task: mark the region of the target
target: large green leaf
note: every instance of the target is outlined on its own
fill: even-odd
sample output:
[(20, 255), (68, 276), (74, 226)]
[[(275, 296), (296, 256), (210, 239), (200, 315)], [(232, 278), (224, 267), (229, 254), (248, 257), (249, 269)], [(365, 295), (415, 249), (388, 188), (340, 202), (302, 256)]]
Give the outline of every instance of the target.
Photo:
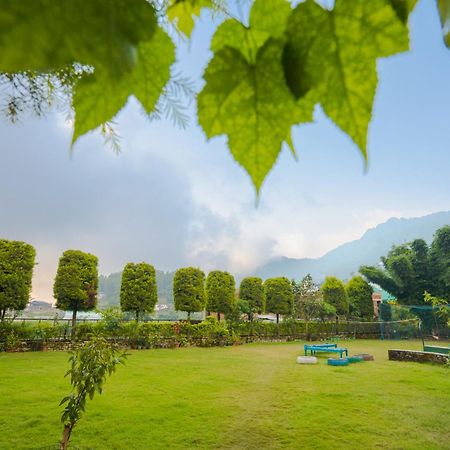
[(155, 9), (145, 0), (135, 0), (131, 8), (128, 0), (5, 0), (0, 0), (0, 72), (39, 71), (47, 71), (56, 70), (74, 63), (91, 66), (108, 73), (112, 76), (121, 76), (123, 72), (132, 70), (136, 60), (136, 47), (141, 42), (150, 39), (156, 27)]
[(450, 48), (450, 0), (438, 0), (438, 5), (443, 32), (445, 44)]
[(275, 162), (280, 151), (283, 142), (288, 135), (292, 123), (295, 123), (300, 115), (293, 97), (285, 82), (281, 61), (283, 48), (282, 41), (270, 39), (257, 53), (255, 63), (251, 63), (236, 49), (227, 47), (217, 52), (209, 64), (204, 76), (206, 84), (198, 98), (198, 109), (199, 121), (208, 138), (223, 134), (227, 135), (230, 150), (236, 160), (244, 167), (251, 177), (258, 192), (265, 177)]
[(167, 10), (167, 13), (169, 20), (175, 23), (178, 29), (188, 37), (190, 37), (195, 24), (195, 18), (200, 16), (201, 9), (207, 7), (212, 7), (212, 0), (172, 0)]
[(220, 25), (213, 37), (211, 45), (212, 51), (216, 52), (225, 47), (232, 47), (240, 51), (246, 58), (250, 62), (254, 62), (257, 52), (269, 38), (279, 38), (283, 37), (285, 32), (287, 19), (292, 10), (287, 0), (255, 0), (250, 13), (249, 27), (245, 27), (242, 23), (234, 19), (227, 20)]
[(100, 71), (80, 80), (75, 87), (73, 99), (73, 105), (75, 112), (75, 121), (73, 139), (73, 143), (82, 135), (113, 119), (116, 114), (121, 110), (130, 95), (134, 94), (148, 113), (152, 112), (170, 76), (170, 68), (175, 58), (174, 44), (166, 32), (157, 27), (151, 40), (142, 42), (138, 47), (136, 64), (133, 71), (125, 74), (120, 78), (112, 77)]
[(286, 78), (294, 95), (300, 99), (306, 96), (316, 99), (330, 118), (353, 139), (360, 149), (365, 159), (367, 159), (366, 143), (368, 126), (371, 118), (373, 102), (377, 85), (376, 58), (391, 55), (408, 49), (409, 40), (407, 27), (395, 10), (389, 0), (336, 0), (334, 10), (325, 10), (312, 0), (308, 0), (296, 8), (289, 19), (287, 30), (288, 40), (284, 56)]

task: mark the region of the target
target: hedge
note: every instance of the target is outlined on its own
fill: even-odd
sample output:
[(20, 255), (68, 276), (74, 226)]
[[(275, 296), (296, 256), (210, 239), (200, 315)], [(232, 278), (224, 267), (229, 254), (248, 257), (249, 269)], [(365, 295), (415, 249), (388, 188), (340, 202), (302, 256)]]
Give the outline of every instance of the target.
[[(234, 323), (219, 322), (211, 317), (204, 321), (194, 324), (187, 322), (121, 322), (116, 320), (79, 323), (75, 329), (74, 341), (84, 341), (92, 335), (101, 335), (126, 348), (171, 348), (185, 346), (200, 346), (205, 347), (231, 345), (243, 342), (305, 340), (316, 341), (332, 339), (337, 336), (347, 338), (408, 338), (419, 337), (416, 324), (410, 322), (397, 327), (391, 324), (347, 322), (305, 322), (286, 319), (278, 324), (259, 321)], [(2, 322), (0, 326), (0, 351), (56, 349), (65, 349), (70, 342), (71, 330), (68, 324), (42, 322), (37, 324), (21, 322)]]

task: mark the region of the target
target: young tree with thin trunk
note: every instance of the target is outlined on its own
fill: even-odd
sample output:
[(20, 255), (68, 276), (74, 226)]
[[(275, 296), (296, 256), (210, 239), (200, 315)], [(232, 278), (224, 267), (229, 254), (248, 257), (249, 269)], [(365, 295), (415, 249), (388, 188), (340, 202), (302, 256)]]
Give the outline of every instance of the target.
[(58, 268), (54, 284), (54, 296), (57, 300), (56, 307), (61, 310), (72, 311), (72, 330), (75, 329), (77, 312), (91, 310), (95, 308), (97, 300), (98, 278), (98, 269), (97, 271), (98, 258), (91, 254), (76, 250), (67, 250), (63, 254), (59, 261)]
[(158, 299), (155, 268), (151, 265), (146, 263), (128, 263), (123, 270), (121, 283), (120, 298), (120, 306), (123, 311), (127, 311), (134, 312), (136, 317), (136, 321), (139, 321), (139, 317), (146, 312), (150, 313), (153, 312)]
[(224, 314), (226, 315), (230, 314), (234, 307), (235, 303), (235, 281), (233, 276), (227, 272), (220, 271), (216, 270), (209, 273), (206, 282), (206, 307), (208, 312), (216, 312), (218, 315), (218, 319), (220, 322), (220, 314)]
[(4, 320), (7, 311), (19, 311), (25, 309), (29, 301), (31, 289), (32, 279), (35, 257), (35, 248), (29, 244), (18, 241), (11, 241), (0, 239), (0, 321)]
[(67, 450), (72, 431), (84, 412), (87, 397), (93, 399), (95, 392), (102, 393), (102, 387), (108, 376), (115, 372), (117, 364), (124, 364), (127, 357), (127, 353), (121, 353), (114, 347), (103, 337), (95, 337), (90, 340), (79, 345), (77, 349), (71, 352), (71, 356), (69, 359), (71, 367), (65, 375), (71, 377), (72, 392), (61, 400), (60, 405), (66, 404), (61, 416), (61, 421), (64, 425), (63, 435), (60, 444), (60, 450)]
[(188, 315), (188, 320), (190, 320), (190, 316), (192, 312), (199, 312), (204, 310), (206, 302), (204, 289), (205, 275), (200, 269), (191, 267), (177, 269), (175, 274), (173, 284), (173, 288), (174, 306), (177, 311), (186, 311)]
[(264, 282), (264, 287), (266, 302), (266, 312), (276, 314), (277, 323), (279, 323), (279, 315), (288, 315), (292, 313), (294, 299), (294, 295), (291, 283), (286, 277), (277, 277), (268, 279)]

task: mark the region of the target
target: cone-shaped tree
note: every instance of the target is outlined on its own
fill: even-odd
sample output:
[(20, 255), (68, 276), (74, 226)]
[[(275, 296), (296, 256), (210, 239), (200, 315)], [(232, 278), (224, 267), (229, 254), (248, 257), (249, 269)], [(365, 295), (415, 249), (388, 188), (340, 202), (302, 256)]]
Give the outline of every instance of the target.
[(269, 278), (264, 283), (264, 287), (266, 303), (266, 312), (276, 314), (277, 324), (279, 321), (279, 315), (287, 315), (292, 313), (294, 299), (294, 295), (291, 283), (286, 277), (279, 277), (275, 278)]
[(146, 263), (127, 263), (123, 271), (121, 283), (120, 298), (120, 304), (122, 311), (134, 312), (137, 322), (144, 312), (153, 312), (158, 299), (157, 293), (156, 274), (154, 267)]
[(173, 284), (173, 293), (175, 309), (179, 311), (186, 311), (188, 314), (188, 320), (190, 320), (190, 314), (193, 312), (203, 311), (206, 303), (204, 288), (205, 278), (205, 274), (199, 269), (191, 267), (178, 269), (175, 274)]
[(32, 277), (35, 257), (35, 251), (34, 247), (26, 243), (17, 241), (11, 241), (0, 239), (0, 320), (3, 321), (7, 310), (24, 310), (30, 298)]
[(355, 318), (370, 320), (372, 319), (374, 314), (372, 296), (373, 290), (372, 286), (368, 283), (360, 276), (355, 276), (349, 280), (346, 286), (347, 293), (349, 302), (350, 314)]
[(54, 284), (54, 296), (57, 300), (56, 307), (59, 309), (72, 311), (72, 329), (76, 324), (76, 316), (78, 311), (87, 311), (95, 308), (97, 300), (98, 278), (98, 269), (97, 271), (98, 258), (91, 254), (76, 250), (67, 250), (63, 254), (59, 261), (58, 268)]
[(321, 289), (322, 289), (323, 297), (324, 301), (335, 307), (338, 316), (347, 316), (349, 312), (349, 305), (348, 298), (344, 283), (339, 279), (330, 275), (329, 277), (326, 277)]
[(232, 311), (235, 304), (235, 281), (233, 276), (227, 272), (219, 271), (213, 271), (208, 274), (206, 281), (206, 308), (208, 312), (217, 312), (220, 321), (220, 313), (228, 314)]
[(248, 302), (250, 310), (249, 319), (251, 320), (255, 312), (259, 314), (263, 312), (265, 308), (265, 303), (264, 288), (263, 283), (261, 278), (255, 277), (247, 277), (242, 280), (240, 285), (239, 292), (239, 298), (244, 301)]

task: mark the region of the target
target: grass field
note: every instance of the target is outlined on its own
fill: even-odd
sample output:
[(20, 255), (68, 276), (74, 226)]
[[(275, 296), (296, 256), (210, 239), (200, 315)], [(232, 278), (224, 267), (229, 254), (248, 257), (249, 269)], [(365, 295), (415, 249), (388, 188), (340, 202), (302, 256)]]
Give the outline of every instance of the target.
[[(375, 355), (375, 361), (355, 364), (347, 367), (331, 367), (326, 365), (326, 356), (321, 356), (317, 366), (304, 366), (294, 363), (302, 348), (301, 343), (255, 344), (224, 348), (190, 348), (171, 350), (134, 351), (125, 365), (108, 380), (103, 393), (87, 404), (87, 412), (75, 429), (71, 441), (73, 447), (99, 449), (309, 449), (335, 448), (370, 449), (450, 449), (450, 371), (441, 366), (387, 361), (387, 348), (421, 348), (418, 342), (349, 341), (340, 343), (350, 348), (350, 353), (365, 352)], [(62, 377), (68, 366), (66, 352), (41, 352), (43, 353), (0, 354), (0, 449), (50, 448), (59, 441), (61, 429), (59, 400), (69, 391), (69, 382)]]

